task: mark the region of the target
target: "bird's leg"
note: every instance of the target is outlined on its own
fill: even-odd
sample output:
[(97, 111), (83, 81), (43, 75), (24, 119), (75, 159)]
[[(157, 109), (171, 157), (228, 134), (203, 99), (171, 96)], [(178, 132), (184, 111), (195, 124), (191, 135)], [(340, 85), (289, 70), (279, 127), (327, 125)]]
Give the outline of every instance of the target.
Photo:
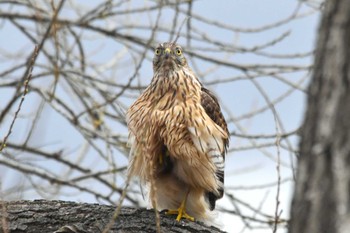
[(161, 154), (158, 159), (160, 165), (163, 165), (163, 155)]
[(177, 209), (173, 210), (169, 210), (165, 213), (168, 215), (173, 215), (177, 214), (177, 218), (176, 219), (178, 222), (183, 218), (187, 219), (191, 221), (194, 221), (194, 217), (191, 216), (187, 214), (185, 208), (186, 210), (186, 202), (189, 192), (190, 191), (188, 191), (185, 196), (185, 197), (181, 203), (180, 207)]
[(165, 158), (165, 157), (169, 155), (169, 153), (166, 147), (167, 146), (163, 146), (160, 154), (158, 158), (158, 161), (160, 165), (163, 165)]

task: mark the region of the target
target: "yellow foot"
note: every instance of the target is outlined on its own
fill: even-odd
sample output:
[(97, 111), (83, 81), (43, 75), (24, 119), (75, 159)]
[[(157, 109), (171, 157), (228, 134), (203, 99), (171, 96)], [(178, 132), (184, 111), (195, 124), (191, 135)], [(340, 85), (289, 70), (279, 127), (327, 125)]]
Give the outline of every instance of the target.
[(183, 206), (182, 208), (182, 204), (177, 210), (169, 210), (165, 213), (168, 215), (177, 215), (176, 221), (177, 219), (178, 223), (182, 218), (192, 221), (194, 221), (194, 217), (191, 216), (187, 214), (184, 208)]
[(189, 193), (189, 191), (188, 191), (179, 208), (175, 210), (169, 210), (165, 213), (168, 215), (177, 215), (176, 221), (177, 219), (178, 223), (182, 218), (192, 221), (196, 220), (191, 216), (187, 214), (185, 210), (186, 206), (186, 200)]

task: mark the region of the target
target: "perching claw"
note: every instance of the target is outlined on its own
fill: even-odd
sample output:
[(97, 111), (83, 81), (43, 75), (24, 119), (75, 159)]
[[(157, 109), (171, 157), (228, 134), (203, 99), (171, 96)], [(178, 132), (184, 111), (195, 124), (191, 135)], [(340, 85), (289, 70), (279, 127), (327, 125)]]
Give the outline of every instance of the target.
[(191, 216), (187, 214), (185, 209), (186, 205), (186, 201), (187, 199), (188, 193), (187, 193), (179, 208), (174, 210), (169, 210), (165, 213), (168, 215), (177, 215), (176, 221), (177, 219), (178, 223), (182, 218), (192, 221), (196, 220)]

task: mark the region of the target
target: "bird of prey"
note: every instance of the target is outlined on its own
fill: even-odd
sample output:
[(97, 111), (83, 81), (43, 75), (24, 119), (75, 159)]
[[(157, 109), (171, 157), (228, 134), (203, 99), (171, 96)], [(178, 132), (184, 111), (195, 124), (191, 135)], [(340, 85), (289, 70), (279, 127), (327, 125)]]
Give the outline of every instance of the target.
[(151, 83), (127, 111), (127, 122), (129, 130), (130, 159), (128, 171), (130, 176), (138, 176), (142, 183), (151, 186), (149, 195), (153, 202), (153, 206), (160, 210), (167, 209), (167, 214), (173, 214), (177, 215), (176, 221), (183, 219), (209, 221), (211, 217), (210, 213), (215, 207), (216, 200), (223, 196), (225, 154), (228, 146), (229, 132), (217, 99), (209, 90), (204, 87), (188, 65), (183, 53), (183, 49), (174, 42), (166, 42), (158, 45), (154, 51), (153, 68), (154, 74)]

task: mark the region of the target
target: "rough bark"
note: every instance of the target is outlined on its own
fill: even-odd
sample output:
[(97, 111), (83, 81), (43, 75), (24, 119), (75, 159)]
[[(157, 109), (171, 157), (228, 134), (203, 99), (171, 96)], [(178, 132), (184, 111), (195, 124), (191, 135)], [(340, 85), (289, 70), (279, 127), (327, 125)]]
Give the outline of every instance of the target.
[(331, 0), (326, 2), (321, 22), (315, 55), (314, 73), (309, 87), (309, 91), (306, 115), (301, 135), (300, 154), (296, 184), (291, 212), (290, 233), (350, 233), (350, 227), (350, 72), (350, 0)]
[[(88, 204), (60, 201), (37, 200), (35, 201), (25, 201), (3, 202), (0, 206), (0, 233), (4, 233), (4, 226), (8, 226), (10, 233), (55, 233), (97, 233), (102, 232), (111, 219), (116, 207), (96, 204)], [(114, 233), (149, 232), (156, 233), (156, 225), (155, 214), (153, 210), (129, 208), (123, 207), (115, 223), (109, 232)], [(208, 227), (202, 223), (185, 221), (176, 222), (174, 216), (168, 216), (162, 213), (160, 213), (162, 232), (199, 232), (216, 233), (223, 232), (214, 227)]]

